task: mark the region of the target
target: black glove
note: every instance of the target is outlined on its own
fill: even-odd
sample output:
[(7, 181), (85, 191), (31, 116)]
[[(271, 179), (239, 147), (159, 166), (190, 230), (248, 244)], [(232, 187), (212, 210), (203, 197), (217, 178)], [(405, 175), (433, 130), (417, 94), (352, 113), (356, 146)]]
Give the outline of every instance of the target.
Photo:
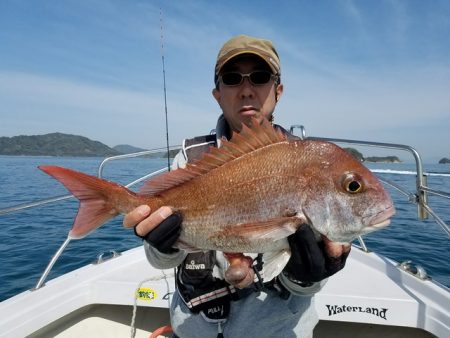
[(177, 240), (180, 234), (181, 230), (182, 216), (178, 213), (174, 213), (164, 220), (155, 228), (151, 231), (145, 236), (140, 236), (135, 232), (137, 236), (142, 238), (147, 241), (150, 245), (154, 247), (159, 251), (163, 253), (173, 253), (179, 250), (172, 247)]
[(318, 282), (334, 274), (343, 268), (347, 259), (349, 252), (345, 252), (339, 257), (330, 257), (325, 250), (325, 246), (323, 240), (318, 242), (315, 237), (314, 233), (308, 225), (302, 225), (296, 232), (288, 237), (291, 250), (291, 257), (284, 270), (288, 277), (294, 280), (302, 282), (306, 286), (314, 282)]

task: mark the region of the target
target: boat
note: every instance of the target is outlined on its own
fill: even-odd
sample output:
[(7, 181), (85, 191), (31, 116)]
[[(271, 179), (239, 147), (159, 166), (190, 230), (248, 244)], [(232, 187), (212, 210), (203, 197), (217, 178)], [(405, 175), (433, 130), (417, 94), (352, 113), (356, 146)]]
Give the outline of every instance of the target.
[[(93, 263), (47, 281), (47, 275), (71, 239), (66, 239), (59, 250), (54, 255), (34, 288), (11, 297), (0, 304), (0, 337), (142, 337), (171, 336), (169, 310), (171, 298), (175, 287), (173, 270), (158, 270), (151, 267), (147, 260), (142, 246), (119, 252), (112, 251), (100, 254)], [(332, 277), (316, 295), (316, 307), (320, 320), (314, 331), (314, 338), (329, 337), (450, 337), (450, 289), (430, 278), (424, 269), (408, 261), (399, 263), (369, 250), (361, 236), (358, 244), (354, 244), (344, 269)], [(426, 183), (421, 157), (414, 148), (403, 145), (350, 140), (307, 137), (303, 127), (293, 125), (290, 132), (299, 127), (301, 138), (326, 140), (333, 142), (401, 150), (412, 154), (416, 165), (416, 190), (412, 193), (392, 182), (383, 181), (402, 192), (413, 202), (417, 204), (419, 218), (432, 216), (449, 236), (449, 228), (428, 204), (427, 196), (431, 194), (450, 199), (450, 194), (429, 188)], [(1, 210), (0, 215), (61, 200), (72, 196), (68, 195)], [(112, 161), (147, 155), (161, 149), (107, 158), (100, 164), (98, 176), (102, 177), (103, 168)], [(130, 186), (165, 171), (164, 168), (128, 184)]]

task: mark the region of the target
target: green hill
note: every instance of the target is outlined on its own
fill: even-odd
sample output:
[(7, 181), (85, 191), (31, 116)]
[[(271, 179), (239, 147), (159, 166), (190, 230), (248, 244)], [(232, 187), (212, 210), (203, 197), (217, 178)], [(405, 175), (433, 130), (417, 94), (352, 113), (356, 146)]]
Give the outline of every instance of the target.
[(374, 157), (369, 157), (365, 158), (365, 162), (384, 163), (401, 163), (401, 160), (396, 156), (388, 156), (382, 157), (372, 156)]
[(357, 150), (353, 148), (344, 148), (344, 150), (345, 150), (353, 156), (358, 160), (362, 162), (363, 160), (364, 162), (364, 157), (362, 153), (361, 153)]
[(26, 136), (0, 137), (0, 155), (18, 155), (41, 156), (110, 156), (120, 154), (119, 152), (100, 142), (91, 140), (85, 137), (75, 135), (59, 133), (49, 133), (51, 134)]
[(147, 150), (148, 149), (144, 149), (140, 148), (125, 144), (121, 144), (123, 145), (117, 145), (112, 148), (120, 153), (125, 154), (140, 152)]

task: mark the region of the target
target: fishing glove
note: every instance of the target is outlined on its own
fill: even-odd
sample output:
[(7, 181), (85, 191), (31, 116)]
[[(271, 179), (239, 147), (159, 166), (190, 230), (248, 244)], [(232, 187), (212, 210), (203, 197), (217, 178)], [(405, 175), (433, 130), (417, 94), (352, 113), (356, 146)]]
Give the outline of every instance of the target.
[(172, 247), (177, 240), (180, 234), (181, 230), (182, 216), (178, 213), (174, 213), (161, 222), (158, 226), (151, 231), (145, 236), (140, 236), (135, 232), (137, 236), (142, 238), (159, 251), (163, 253), (173, 253), (179, 250)]
[(313, 282), (318, 282), (334, 274), (339, 271), (344, 267), (349, 251), (344, 253), (339, 257), (330, 257), (326, 252), (323, 240), (318, 242), (312, 229), (307, 225), (302, 225), (296, 232), (288, 237), (291, 250), (291, 257), (284, 270), (289, 278), (303, 286), (310, 286)]

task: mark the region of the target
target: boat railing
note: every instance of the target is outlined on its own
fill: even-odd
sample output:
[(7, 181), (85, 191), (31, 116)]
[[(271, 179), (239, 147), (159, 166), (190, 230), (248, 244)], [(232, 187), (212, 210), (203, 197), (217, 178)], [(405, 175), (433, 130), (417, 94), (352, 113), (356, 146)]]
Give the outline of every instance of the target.
[[(8, 214), (30, 208), (41, 206), (48, 204), (53, 203), (72, 198), (74, 197), (71, 193), (66, 195), (56, 196), (49, 198), (20, 204), (10, 207), (0, 209), (0, 215)], [(161, 152), (168, 148), (156, 148), (154, 149), (126, 154), (118, 155), (105, 158), (100, 164), (97, 170), (99, 178), (103, 178), (103, 171), (105, 167), (109, 162), (114, 161), (126, 159), (146, 156)], [(159, 174), (164, 172), (168, 170), (168, 168), (163, 168), (156, 171), (141, 177), (136, 180), (129, 183), (125, 185), (127, 188), (135, 185), (151, 177)], [(169, 147), (169, 150), (173, 150), (180, 149), (181, 146), (177, 145)]]
[[(293, 129), (300, 128), (300, 133), (299, 137), (302, 139), (327, 141), (331, 142), (392, 149), (402, 150), (411, 153), (414, 159), (416, 166), (416, 188), (415, 192), (410, 192), (396, 183), (380, 177), (380, 180), (396, 189), (407, 196), (409, 202), (417, 204), (418, 212), (418, 218), (424, 221), (430, 214), (434, 219), (441, 226), (448, 235), (450, 235), (450, 231), (448, 226), (432, 209), (428, 204), (428, 194), (433, 194), (440, 197), (450, 198), (450, 194), (427, 187), (427, 179), (426, 174), (424, 174), (422, 161), (420, 155), (414, 148), (405, 145), (375, 142), (362, 141), (343, 139), (316, 137), (306, 137), (305, 127), (298, 125), (293, 125), (290, 129), (291, 134), (295, 133)], [(0, 209), (0, 215), (8, 214), (30, 208), (42, 206), (50, 203), (54, 203), (74, 197), (69, 194), (16, 205), (8, 208)], [(114, 156), (105, 158), (100, 164), (98, 168), (98, 177), (102, 178), (104, 169), (106, 165), (114, 161), (122, 160), (132, 158), (147, 156), (167, 150), (167, 148), (156, 148), (150, 150), (127, 154)], [(38, 289), (42, 287), (52, 268), (71, 240), (69, 236), (60, 247), (50, 261), (35, 287), (34, 290)], [(159, 174), (160, 174), (170, 169), (165, 167), (143, 176), (127, 184), (126, 187), (130, 187)], [(363, 237), (358, 238), (362, 250), (368, 251), (367, 247), (364, 242)], [(180, 146), (170, 146), (169, 151), (180, 149)]]
[[(399, 150), (409, 152), (412, 156), (414, 160), (416, 168), (416, 178), (415, 191), (411, 192), (396, 183), (382, 177), (378, 177), (381, 181), (397, 190), (407, 196), (408, 201), (417, 205), (417, 213), (418, 219), (423, 220), (427, 219), (429, 214), (433, 217), (436, 223), (440, 225), (446, 234), (450, 236), (450, 231), (449, 227), (433, 210), (428, 203), (428, 194), (432, 194), (444, 198), (450, 198), (450, 194), (445, 192), (430, 188), (427, 184), (427, 174), (424, 173), (423, 164), (420, 154), (412, 147), (407, 145), (365, 141), (335, 138), (313, 137), (307, 137), (305, 127), (301, 125), (292, 125), (289, 132), (293, 135), (296, 128), (300, 129), (300, 134), (296, 136), (302, 139), (326, 141), (329, 142), (381, 148)], [(368, 252), (368, 250), (361, 236), (358, 239), (363, 250)]]
[[(57, 196), (50, 198), (20, 204), (10, 207), (0, 209), (0, 216), (20, 211), (31, 208), (47, 205), (48, 204), (58, 202), (75, 197), (71, 194), (66, 194), (68, 195)], [(103, 177), (103, 171), (106, 165), (111, 162), (114, 161), (132, 158), (142, 157), (167, 151), (167, 148), (155, 148), (155, 149), (120, 155), (113, 156), (105, 158), (100, 164), (97, 171), (99, 179)], [(44, 285), (45, 281), (53, 267), (71, 240), (72, 239), (68, 236), (53, 256), (41, 276), (33, 290), (39, 289)], [(154, 176), (158, 175), (168, 170), (170, 168), (165, 167), (143, 176), (125, 185), (127, 188), (135, 185)], [(181, 148), (181, 146), (179, 145), (169, 147), (169, 151), (173, 151)]]
[[(109, 162), (126, 159), (147, 156), (157, 153), (161, 153), (163, 151), (167, 151), (167, 147), (162, 148), (158, 148), (137, 152), (125, 154), (118, 155), (105, 158), (100, 164), (98, 168), (98, 177), (103, 178), (103, 171), (105, 167)], [(129, 183), (126, 187), (129, 187), (147, 179), (148, 175), (142, 177), (135, 181)], [(174, 146), (170, 146), (168, 151), (172, 151), (181, 149), (181, 145)], [(168, 170), (167, 166), (166, 168), (161, 169), (156, 172), (148, 174), (153, 176), (159, 174), (159, 172), (163, 172)]]

